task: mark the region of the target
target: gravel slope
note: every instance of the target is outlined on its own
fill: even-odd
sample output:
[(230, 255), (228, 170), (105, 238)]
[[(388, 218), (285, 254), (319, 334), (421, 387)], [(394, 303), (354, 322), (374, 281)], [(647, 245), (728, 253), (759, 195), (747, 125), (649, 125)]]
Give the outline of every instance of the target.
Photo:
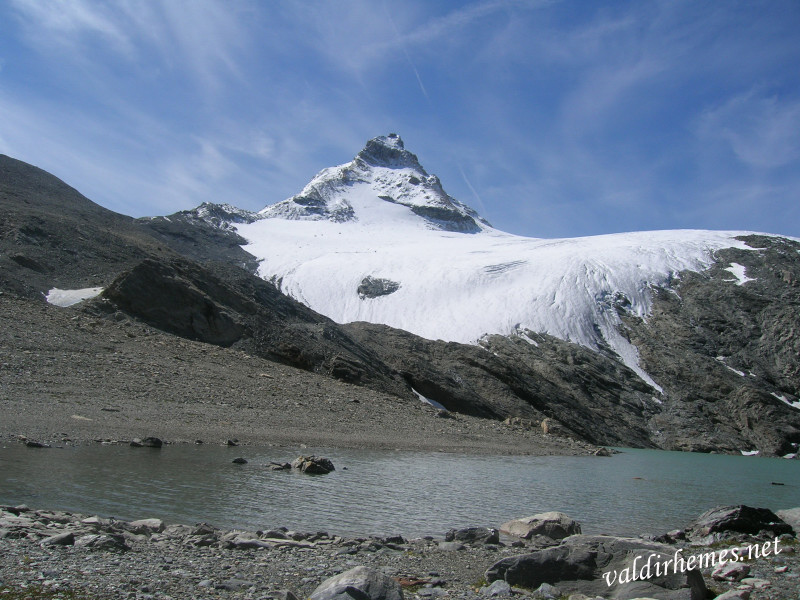
[(61, 308), (5, 294), (0, 297), (0, 435), (8, 439), (21, 435), (40, 441), (129, 440), (136, 437), (156, 436), (170, 442), (222, 442), (233, 437), (245, 444), (392, 448), (465, 452), (529, 454), (583, 454), (595, 451), (596, 447), (495, 421), (454, 414), (442, 419), (431, 406), (375, 392), (225, 348), (177, 338), (117, 314), (104, 319), (90, 316), (80, 306)]

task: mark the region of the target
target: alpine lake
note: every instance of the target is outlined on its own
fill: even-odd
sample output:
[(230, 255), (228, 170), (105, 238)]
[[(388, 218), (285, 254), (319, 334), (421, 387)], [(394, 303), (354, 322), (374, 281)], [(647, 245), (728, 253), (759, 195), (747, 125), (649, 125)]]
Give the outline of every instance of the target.
[[(354, 536), (390, 535), (442, 537), (448, 529), (472, 526), (496, 527), (508, 520), (559, 509), (583, 524), (583, 532), (621, 535), (656, 534), (683, 527), (707, 509), (723, 504), (744, 504), (776, 510), (800, 506), (800, 460), (626, 449), (611, 457), (497, 456), (321, 448), (231, 447), (211, 445), (166, 445), (159, 449), (100, 444), (36, 449), (9, 442), (0, 448), (0, 504), (64, 510), (123, 519), (160, 518), (169, 523), (209, 523), (217, 527), (263, 530), (284, 526), (293, 530)], [(268, 463), (290, 461), (302, 454), (330, 457), (337, 471), (317, 476), (268, 469)], [(246, 457), (248, 464), (232, 464), (236, 457)]]

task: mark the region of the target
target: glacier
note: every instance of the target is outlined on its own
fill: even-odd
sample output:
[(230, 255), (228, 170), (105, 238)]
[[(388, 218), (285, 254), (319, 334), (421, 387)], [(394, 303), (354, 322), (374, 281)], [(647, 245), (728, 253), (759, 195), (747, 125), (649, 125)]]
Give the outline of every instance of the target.
[[(446, 194), (437, 176), (428, 174), (395, 134), (373, 138), (352, 162), (323, 170), (296, 196), (266, 207), (255, 218), (235, 223), (236, 232), (249, 242), (242, 248), (259, 259), (258, 275), (275, 283), (281, 291), (339, 323), (363, 321), (388, 325), (431, 339), (476, 344), (487, 334), (524, 335), (526, 331), (543, 333), (597, 350), (614, 353), (658, 392), (662, 388), (641, 368), (637, 349), (626, 337), (620, 311), (645, 320), (650, 312), (653, 287), (669, 286), (685, 270), (700, 272), (714, 263), (715, 252), (725, 248), (751, 249), (738, 238), (753, 232), (693, 230), (650, 231), (563, 239), (529, 238), (497, 230), (475, 211)], [(357, 290), (368, 277), (397, 283), (390, 293), (367, 298)]]

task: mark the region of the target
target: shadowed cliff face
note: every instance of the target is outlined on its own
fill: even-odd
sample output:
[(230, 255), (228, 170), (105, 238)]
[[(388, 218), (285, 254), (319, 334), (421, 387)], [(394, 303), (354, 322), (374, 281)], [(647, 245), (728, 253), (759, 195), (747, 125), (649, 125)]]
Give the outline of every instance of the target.
[[(797, 402), (800, 385), (800, 245), (792, 240), (761, 236), (749, 236), (744, 240), (759, 252), (731, 249), (718, 252), (716, 265), (704, 273), (683, 273), (670, 289), (656, 289), (652, 313), (646, 322), (636, 319), (625, 319), (628, 335), (639, 350), (643, 366), (665, 390), (663, 412), (650, 420), (652, 438), (660, 446), (668, 449), (711, 451), (760, 450), (765, 453), (783, 455), (797, 452), (797, 444), (800, 440), (800, 411), (786, 402)], [(741, 279), (742, 267), (747, 281)]]

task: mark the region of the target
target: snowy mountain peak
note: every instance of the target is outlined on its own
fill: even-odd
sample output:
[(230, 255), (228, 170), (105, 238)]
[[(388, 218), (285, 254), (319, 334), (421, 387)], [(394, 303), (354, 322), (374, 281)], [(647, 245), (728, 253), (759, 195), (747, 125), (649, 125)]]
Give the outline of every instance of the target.
[(402, 139), (395, 132), (385, 136), (379, 136), (368, 141), (364, 148), (357, 155), (356, 160), (370, 166), (392, 168), (409, 168), (417, 171), (426, 178), (428, 175), (420, 164), (416, 155), (405, 149)]
[(305, 221), (329, 221), (337, 223), (359, 223), (373, 227), (380, 226), (420, 228), (463, 233), (478, 233), (492, 226), (476, 212), (448, 195), (444, 190), (438, 177), (428, 174), (421, 165), (416, 155), (406, 150), (402, 140), (396, 133), (371, 139), (350, 163), (321, 170), (299, 194), (276, 204), (268, 206), (259, 212), (262, 218), (276, 218)]

